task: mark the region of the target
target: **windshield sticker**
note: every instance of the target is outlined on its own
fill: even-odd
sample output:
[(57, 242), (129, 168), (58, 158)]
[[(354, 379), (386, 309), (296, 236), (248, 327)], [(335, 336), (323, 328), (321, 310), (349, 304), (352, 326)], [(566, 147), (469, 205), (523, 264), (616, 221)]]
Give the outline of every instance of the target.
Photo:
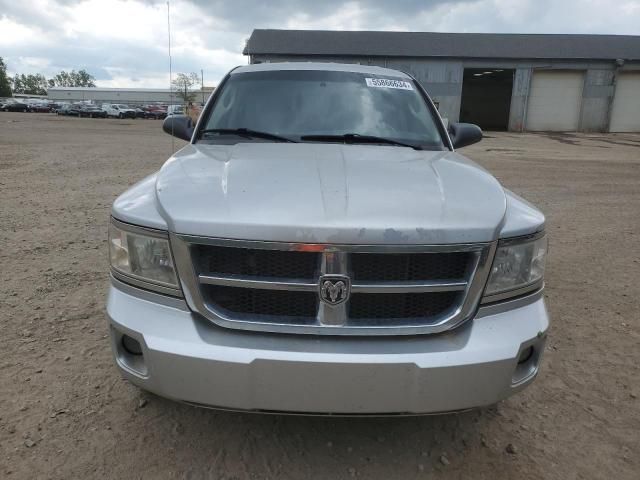
[(367, 86), (370, 87), (387, 88), (407, 90), (413, 90), (413, 87), (411, 83), (406, 81), (390, 79), (378, 78), (365, 78)]

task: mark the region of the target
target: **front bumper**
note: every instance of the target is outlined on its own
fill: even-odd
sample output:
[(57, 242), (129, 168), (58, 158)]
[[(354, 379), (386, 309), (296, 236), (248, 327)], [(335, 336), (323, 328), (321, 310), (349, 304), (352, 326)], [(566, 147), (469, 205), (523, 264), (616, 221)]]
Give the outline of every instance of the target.
[[(255, 333), (221, 328), (190, 312), (182, 300), (172, 300), (167, 305), (166, 297), (142, 291), (113, 279), (106, 304), (115, 361), (124, 376), (138, 386), (162, 396), (199, 405), (230, 409), (294, 413), (359, 414), (418, 414), (454, 411), (493, 404), (529, 384), (537, 374), (548, 325), (548, 314), (540, 293), (504, 305), (480, 308), (475, 319), (452, 331), (436, 335), (381, 337), (336, 337)], [(143, 354), (139, 356), (130, 355), (122, 346), (122, 335), (127, 335), (140, 342)], [(518, 365), (519, 356), (529, 347), (533, 347), (533, 353), (527, 362)]]

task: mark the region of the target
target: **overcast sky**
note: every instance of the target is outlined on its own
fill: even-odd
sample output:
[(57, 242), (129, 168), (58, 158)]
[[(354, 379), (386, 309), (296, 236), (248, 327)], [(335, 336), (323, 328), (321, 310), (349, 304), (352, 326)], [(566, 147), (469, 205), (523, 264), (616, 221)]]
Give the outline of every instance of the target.
[[(640, 34), (640, 0), (375, 0), (342, 2), (334, 0), (172, 0), (171, 6), (173, 72), (204, 72), (205, 85), (215, 85), (229, 68), (248, 62), (241, 52), (253, 28), (279, 28), (345, 30), (393, 30), (459, 32), (562, 33)], [(42, 73), (49, 77), (61, 70), (86, 69), (97, 78), (98, 87), (168, 87), (167, 1), (143, 0), (0, 0), (0, 54), (8, 65), (9, 73)]]

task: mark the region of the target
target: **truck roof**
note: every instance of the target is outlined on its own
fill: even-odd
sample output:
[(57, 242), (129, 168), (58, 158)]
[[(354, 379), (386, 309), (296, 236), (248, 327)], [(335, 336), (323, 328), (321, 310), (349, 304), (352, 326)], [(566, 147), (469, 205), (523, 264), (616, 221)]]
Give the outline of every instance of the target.
[(356, 64), (312, 62), (282, 62), (280, 63), (265, 63), (253, 64), (239, 67), (233, 70), (231, 74), (265, 71), (282, 71), (286, 70), (295, 71), (305, 70), (334, 71), (361, 73), (387, 76), (406, 79), (411, 78), (406, 74), (400, 71), (381, 67)]

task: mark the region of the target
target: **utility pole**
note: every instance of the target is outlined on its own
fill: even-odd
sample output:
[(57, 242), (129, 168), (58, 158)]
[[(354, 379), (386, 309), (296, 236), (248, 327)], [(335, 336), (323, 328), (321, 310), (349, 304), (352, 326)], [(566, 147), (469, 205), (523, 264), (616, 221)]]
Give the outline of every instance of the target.
[(203, 69), (201, 69), (201, 87), (202, 101), (203, 105), (205, 101), (204, 96), (204, 86), (203, 73)]

